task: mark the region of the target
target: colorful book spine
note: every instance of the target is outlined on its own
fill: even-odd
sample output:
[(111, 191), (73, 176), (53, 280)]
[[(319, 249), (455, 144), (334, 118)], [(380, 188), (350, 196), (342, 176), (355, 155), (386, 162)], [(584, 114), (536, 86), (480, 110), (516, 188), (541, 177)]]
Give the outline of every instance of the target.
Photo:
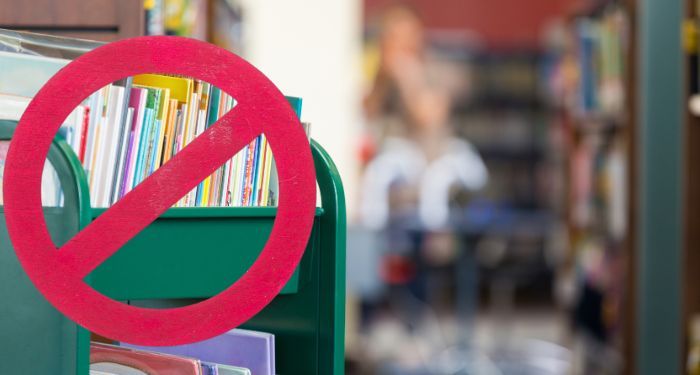
[[(90, 189), (91, 203), (94, 207), (107, 207), (122, 198), (176, 155), (197, 137), (204, 133), (237, 105), (234, 98), (208, 83), (182, 77), (146, 74), (127, 79), (104, 87), (89, 97), (67, 118), (61, 131), (85, 168)], [(273, 153), (265, 136), (259, 134), (176, 203), (178, 207), (251, 206), (263, 206), (275, 203), (277, 181)], [(290, 98), (290, 104), (298, 115), (301, 101)]]

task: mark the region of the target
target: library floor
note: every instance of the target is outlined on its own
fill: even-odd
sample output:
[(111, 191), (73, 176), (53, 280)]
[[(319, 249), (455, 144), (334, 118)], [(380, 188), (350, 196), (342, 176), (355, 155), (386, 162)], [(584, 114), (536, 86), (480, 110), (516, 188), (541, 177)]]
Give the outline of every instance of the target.
[(585, 338), (572, 335), (565, 314), (546, 307), (519, 308), (510, 314), (499, 314), (486, 310), (478, 312), (474, 324), (461, 324), (453, 317), (443, 316), (427, 313), (415, 324), (406, 323), (406, 318), (392, 314), (387, 314), (376, 320), (359, 339), (363, 348), (362, 365), (354, 364), (349, 367), (348, 374), (389, 374), (393, 375), (434, 374), (570, 374), (591, 373), (592, 368), (581, 363), (585, 357), (595, 356), (593, 361), (601, 363), (601, 358), (606, 358), (606, 369), (597, 369), (592, 373), (600, 374), (615, 373), (609, 365), (615, 361), (614, 355), (608, 351), (585, 354)]

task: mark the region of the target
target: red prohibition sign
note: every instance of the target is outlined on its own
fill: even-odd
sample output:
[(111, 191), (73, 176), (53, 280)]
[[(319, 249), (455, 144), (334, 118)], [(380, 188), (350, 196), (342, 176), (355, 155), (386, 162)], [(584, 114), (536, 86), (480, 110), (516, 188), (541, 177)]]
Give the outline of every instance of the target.
[[(314, 169), (308, 141), (299, 121), (279, 90), (258, 70), (236, 55), (207, 43), (179, 37), (139, 37), (105, 45), (86, 54), (67, 65), (45, 84), (28, 106), (15, 131), (6, 161), (4, 189), (6, 222), (11, 240), (21, 264), (37, 288), (55, 307), (74, 321), (93, 332), (116, 340), (145, 345), (176, 345), (203, 340), (225, 332), (241, 324), (265, 307), (279, 292), (290, 277), (302, 256), (311, 231), (316, 199)], [(192, 77), (211, 83), (236, 98), (238, 104), (215, 124), (194, 140), (188, 146), (59, 249), (52, 242), (42, 213), (40, 185), (43, 167), (51, 142), (63, 121), (80, 102), (94, 91), (114, 81), (142, 73), (175, 74)], [(216, 296), (190, 306), (161, 310), (129, 306), (102, 295), (84, 282), (86, 276), (260, 133), (265, 134), (274, 153), (280, 181), (280, 194), (277, 214), (270, 236), (257, 260), (240, 279)]]

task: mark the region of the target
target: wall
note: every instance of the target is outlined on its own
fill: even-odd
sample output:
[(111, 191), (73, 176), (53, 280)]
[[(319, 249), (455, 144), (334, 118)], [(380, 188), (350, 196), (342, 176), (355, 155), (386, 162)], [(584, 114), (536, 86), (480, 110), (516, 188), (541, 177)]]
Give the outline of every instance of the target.
[(520, 49), (541, 47), (541, 37), (543, 32), (553, 20), (564, 14), (569, 14), (578, 8), (584, 7), (593, 0), (529, 0), (525, 1), (501, 0), (405, 0), (401, 1), (389, 0), (365, 0), (365, 14), (370, 19), (377, 14), (381, 13), (382, 9), (394, 3), (405, 3), (417, 10), (430, 30), (457, 33), (463, 32), (472, 36), (489, 48), (506, 49), (515, 48)]
[(356, 140), (361, 128), (360, 58), (361, 38), (361, 2), (357, 0), (297, 0), (293, 1), (259, 0), (244, 0), (243, 4), (244, 34), (244, 56), (260, 69), (287, 95), (299, 96), (304, 99), (302, 120), (311, 122), (311, 136), (324, 146), (336, 162), (344, 181), (350, 214), (354, 206), (355, 189), (357, 185)]

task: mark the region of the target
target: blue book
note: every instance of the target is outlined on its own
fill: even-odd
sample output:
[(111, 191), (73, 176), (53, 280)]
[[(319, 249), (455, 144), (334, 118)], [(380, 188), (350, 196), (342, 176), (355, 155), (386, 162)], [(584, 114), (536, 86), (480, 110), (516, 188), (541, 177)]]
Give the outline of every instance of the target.
[(263, 168), (261, 161), (262, 134), (256, 138), (252, 170), (252, 174), (253, 174), (251, 182), (252, 187), (251, 198), (249, 204), (251, 206), (256, 206), (258, 199), (258, 178), (262, 168)]
[(153, 130), (152, 139), (149, 143), (150, 151), (150, 163), (148, 171), (148, 175), (152, 174), (155, 170), (157, 166), (158, 159), (157, 155), (158, 147), (158, 135), (160, 131), (163, 122), (159, 120), (155, 120), (155, 125)]
[(593, 111), (598, 107), (597, 102), (597, 78), (595, 65), (597, 57), (595, 53), (596, 49), (595, 31), (594, 24), (588, 20), (580, 20), (577, 25), (577, 29), (580, 46), (579, 58), (581, 71), (580, 99), (580, 108), (583, 113), (587, 113)]
[(137, 151), (137, 157), (135, 167), (135, 171), (132, 189), (140, 183), (143, 179), (143, 170), (145, 155), (147, 147), (146, 143), (148, 138), (148, 133), (150, 133), (151, 123), (151, 119), (153, 115), (153, 110), (149, 108), (146, 108), (141, 132), (140, 136), (139, 147)]

